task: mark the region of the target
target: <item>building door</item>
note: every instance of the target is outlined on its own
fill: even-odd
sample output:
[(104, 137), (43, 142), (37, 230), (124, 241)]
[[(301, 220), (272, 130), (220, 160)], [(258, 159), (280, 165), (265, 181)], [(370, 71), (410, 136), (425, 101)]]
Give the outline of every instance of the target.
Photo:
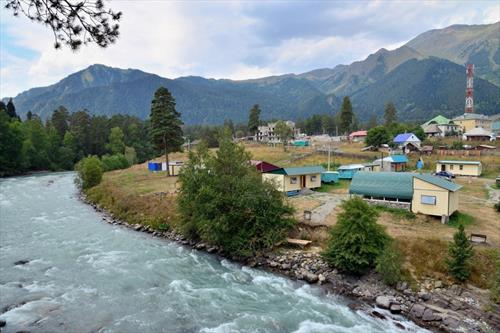
[(441, 165), (441, 171), (446, 171), (446, 167), (443, 163), (443, 165)]
[(306, 186), (306, 177), (307, 176), (303, 175), (301, 177), (301, 188), (305, 188)]

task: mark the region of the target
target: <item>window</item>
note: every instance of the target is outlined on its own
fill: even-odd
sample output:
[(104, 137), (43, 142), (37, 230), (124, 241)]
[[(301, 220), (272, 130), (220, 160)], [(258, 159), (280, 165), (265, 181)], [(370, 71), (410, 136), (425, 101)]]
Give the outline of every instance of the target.
[(315, 175), (311, 176), (310, 177), (311, 182), (316, 182), (317, 176)]
[(290, 180), (290, 184), (297, 184), (297, 177), (291, 177)]
[(450, 170), (453, 170), (454, 169), (454, 165), (450, 165)]
[(435, 196), (421, 195), (421, 203), (423, 204), (432, 205), (436, 205), (436, 198)]
[(459, 170), (463, 170), (463, 165), (459, 165)]

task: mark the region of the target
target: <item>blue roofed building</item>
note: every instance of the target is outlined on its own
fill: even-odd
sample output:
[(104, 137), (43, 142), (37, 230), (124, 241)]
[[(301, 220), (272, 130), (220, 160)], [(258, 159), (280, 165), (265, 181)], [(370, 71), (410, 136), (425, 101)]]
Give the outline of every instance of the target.
[(398, 172), (405, 171), (407, 167), (408, 159), (406, 155), (398, 154), (394, 154), (396, 155), (392, 155), (379, 159), (376, 160), (372, 163), (380, 166), (375, 170), (380, 171), (389, 171)]
[(421, 142), (421, 141), (415, 134), (411, 133), (404, 133), (396, 135), (396, 136), (393, 140), (394, 143), (398, 145), (398, 147), (402, 149), (404, 153), (410, 151), (420, 150)]

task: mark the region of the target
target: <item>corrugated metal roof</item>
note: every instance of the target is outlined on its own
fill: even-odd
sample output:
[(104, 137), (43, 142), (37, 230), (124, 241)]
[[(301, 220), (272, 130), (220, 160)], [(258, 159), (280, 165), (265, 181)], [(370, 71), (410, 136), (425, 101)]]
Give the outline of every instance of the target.
[[(393, 141), (396, 143), (402, 143), (407, 141), (415, 134), (411, 133), (402, 133), (404, 134), (399, 134), (395, 137)], [(421, 141), (418, 138), (416, 139), (419, 141)]]
[(350, 164), (348, 165), (344, 165), (340, 166), (337, 170), (350, 170), (363, 169), (364, 167), (364, 165), (362, 164)]
[(443, 164), (456, 164), (473, 165), (479, 165), (482, 163), (479, 161), (468, 161), (450, 160), (441, 160), (436, 163)]
[(310, 174), (315, 174), (324, 172), (326, 170), (321, 166), (306, 166), (304, 167), (297, 167), (283, 168), (272, 171), (269, 173), (280, 174), (285, 174), (291, 176)]
[(413, 181), (414, 173), (396, 172), (363, 172), (361, 171), (354, 174), (349, 191), (352, 194), (359, 194), (368, 196), (403, 199), (412, 199), (413, 195)]
[(434, 176), (429, 174), (416, 174), (415, 177), (429, 183), (448, 190), (454, 192), (460, 189), (462, 186), (455, 183), (451, 181), (449, 181), (441, 177)]
[(389, 157), (391, 157), (394, 163), (407, 163), (408, 161), (408, 159), (406, 155), (392, 155)]
[(438, 115), (424, 124), (425, 125), (435, 124), (442, 125), (449, 124), (451, 120), (441, 115)]

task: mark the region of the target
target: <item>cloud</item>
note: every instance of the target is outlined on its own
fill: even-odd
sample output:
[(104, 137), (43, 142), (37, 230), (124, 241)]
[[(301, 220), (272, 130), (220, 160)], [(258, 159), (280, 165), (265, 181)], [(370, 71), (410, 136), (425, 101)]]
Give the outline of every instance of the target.
[(331, 67), (362, 59), (382, 47), (391, 49), (401, 45), (421, 32), (458, 23), (469, 24), (492, 23), (500, 20), (500, 4), (489, 2), (397, 1), (305, 2), (180, 2), (158, 1), (110, 1), (107, 5), (115, 10), (122, 10), (121, 35), (117, 43), (103, 50), (94, 45), (86, 47), (75, 53), (67, 49), (54, 50), (51, 31), (22, 17), (15, 18), (5, 9), (1, 10), (0, 68), (1, 74), (0, 96), (14, 95), (31, 87), (51, 84), (74, 72), (95, 63), (124, 68), (136, 68), (170, 78), (191, 75), (219, 78), (241, 79), (288, 73), (299, 73), (318, 68)]

